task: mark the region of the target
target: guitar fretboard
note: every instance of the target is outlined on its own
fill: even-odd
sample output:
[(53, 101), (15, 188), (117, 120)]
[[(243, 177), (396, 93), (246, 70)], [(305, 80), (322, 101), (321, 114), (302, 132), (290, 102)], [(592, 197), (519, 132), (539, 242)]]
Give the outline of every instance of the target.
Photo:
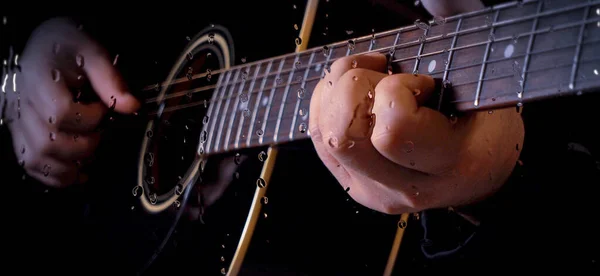
[[(528, 1), (508, 3), (444, 19), (435, 18), (429, 22), (416, 22), (411, 26), (315, 48), (303, 52), (241, 65), (227, 70), (213, 72), (211, 77), (219, 79), (216, 85), (192, 90), (198, 92), (214, 88), (201, 138), (201, 147), (205, 153), (218, 153), (236, 149), (281, 143), (308, 138), (308, 113), (312, 91), (332, 63), (343, 57), (361, 53), (378, 52), (389, 54), (389, 61), (403, 73), (427, 74), (442, 81), (448, 89), (441, 90), (452, 93), (446, 97), (457, 111), (471, 111), (513, 106), (557, 96), (578, 95), (600, 87), (600, 1), (576, 0), (556, 0), (552, 1)], [(170, 93), (166, 98), (190, 94), (188, 90)], [(203, 78), (208, 74), (199, 74), (193, 78)]]

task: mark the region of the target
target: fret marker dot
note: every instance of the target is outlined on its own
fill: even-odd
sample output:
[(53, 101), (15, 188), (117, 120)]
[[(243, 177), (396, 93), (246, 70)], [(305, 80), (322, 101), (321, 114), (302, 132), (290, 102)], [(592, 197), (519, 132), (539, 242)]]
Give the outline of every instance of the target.
[(593, 71), (595, 75), (599, 75), (599, 73), (598, 69), (594, 69), (594, 71)]
[(599, 15), (600, 15), (600, 8), (597, 8), (596, 10), (596, 14)]
[(268, 97), (266, 96), (262, 98), (262, 103), (261, 101), (262, 106), (266, 106), (268, 103)]
[(436, 67), (437, 63), (436, 60), (431, 60), (428, 66), (428, 72), (430, 73), (434, 71)]
[(504, 57), (507, 58), (511, 57), (513, 55), (514, 51), (514, 46), (511, 44), (510, 44), (505, 48), (504, 53)]

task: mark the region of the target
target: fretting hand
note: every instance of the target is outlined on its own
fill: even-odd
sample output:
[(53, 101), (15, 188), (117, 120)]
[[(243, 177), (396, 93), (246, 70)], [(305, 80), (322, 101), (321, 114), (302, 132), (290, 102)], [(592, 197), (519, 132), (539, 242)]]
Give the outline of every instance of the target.
[(318, 83), (311, 100), (310, 115), (310, 126), (311, 138), (321, 159), (344, 188), (349, 188), (349, 195), (359, 203), (369, 208), (391, 214), (420, 211), (426, 209), (470, 204), (491, 194), (503, 184), (511, 173), (518, 159), (524, 138), (524, 129), (521, 117), (513, 108), (497, 110), (490, 114), (486, 111), (469, 114), (454, 120), (433, 109), (422, 105), (434, 92), (434, 79), (425, 75), (401, 74), (388, 75), (384, 73), (386, 66), (386, 56), (379, 54), (369, 54), (342, 58), (333, 63), (329, 73)]
[[(63, 187), (85, 180), (85, 176), (78, 174), (79, 164), (92, 155), (99, 141), (99, 133), (95, 131), (98, 125), (110, 108), (122, 113), (132, 113), (140, 107), (139, 102), (129, 93), (106, 51), (68, 19), (56, 18), (45, 22), (34, 31), (21, 58), (16, 61), (21, 70), (15, 68), (16, 78), (16, 91), (7, 91), (7, 119), (11, 121), (9, 125), (12, 135), (14, 151), (28, 175), (47, 185), (54, 187)], [(90, 83), (97, 96), (101, 101), (89, 103), (78, 101), (77, 89), (81, 88), (86, 82)], [(11, 81), (10, 90), (14, 89)]]

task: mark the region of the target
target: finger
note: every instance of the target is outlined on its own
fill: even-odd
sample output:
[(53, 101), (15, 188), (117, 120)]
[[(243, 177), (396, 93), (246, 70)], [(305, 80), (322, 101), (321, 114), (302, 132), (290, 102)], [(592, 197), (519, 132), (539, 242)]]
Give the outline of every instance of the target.
[(332, 64), (330, 68), (330, 72), (326, 75), (325, 79), (326, 83), (331, 82), (331, 86), (335, 86), (338, 79), (348, 71), (352, 69), (359, 68), (367, 69), (380, 72), (384, 72), (387, 63), (387, 59), (385, 55), (378, 53), (368, 53), (370, 54), (365, 54), (343, 57), (337, 60)]
[[(42, 120), (32, 111), (23, 110), (21, 117), (21, 128), (24, 136), (31, 148), (31, 152), (37, 152), (38, 155), (49, 156), (64, 160), (78, 160), (90, 157), (93, 153), (99, 142), (100, 138), (99, 133), (80, 134), (63, 132), (57, 129), (56, 126)], [(31, 107), (28, 105), (23, 108)]]
[(135, 113), (140, 107), (140, 103), (133, 95), (129, 93), (125, 83), (120, 74), (113, 65), (107, 53), (99, 46), (94, 43), (90, 43), (94, 46), (86, 47), (80, 50), (81, 59), (83, 61), (81, 66), (86, 73), (89, 80), (100, 99), (110, 108), (114, 108), (115, 111), (122, 113)]
[(93, 103), (85, 104), (80, 102), (75, 103), (65, 81), (60, 75), (60, 71), (49, 73), (37, 68), (33, 69), (33, 74), (22, 78), (21, 83), (30, 91), (37, 91), (37, 93), (28, 93), (25, 100), (33, 107), (33, 112), (37, 113), (40, 119), (50, 124), (55, 124), (58, 130), (70, 132), (90, 132), (94, 130), (107, 112), (107, 107), (102, 103)]
[(380, 154), (386, 158), (404, 167), (410, 168), (431, 174), (439, 174), (448, 171), (457, 160), (462, 147), (461, 142), (462, 132), (458, 132), (448, 118), (441, 113), (421, 105), (428, 96), (434, 92), (435, 83), (431, 77), (423, 75), (414, 76), (409, 74), (395, 74), (381, 80), (375, 89), (375, 101), (372, 112), (376, 114), (377, 122), (374, 127), (371, 141)]
[(318, 123), (320, 116), (321, 104), (320, 99), (325, 85), (324, 81), (320, 81), (315, 88), (311, 98), (309, 114), (309, 129), (311, 140), (319, 157), (327, 168), (344, 188), (350, 186), (351, 180), (350, 176), (337, 160), (327, 151), (326, 146), (323, 141), (323, 137), (319, 127), (319, 123)]

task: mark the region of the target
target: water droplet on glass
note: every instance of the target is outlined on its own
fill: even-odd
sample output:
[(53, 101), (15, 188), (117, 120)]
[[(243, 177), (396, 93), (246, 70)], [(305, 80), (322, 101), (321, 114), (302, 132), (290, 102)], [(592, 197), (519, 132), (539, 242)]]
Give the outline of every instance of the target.
[(76, 134), (73, 136), (73, 140), (76, 142), (79, 136), (80, 135)]
[(84, 64), (84, 57), (81, 55), (79, 53), (76, 57), (76, 63), (79, 68), (83, 68)]
[(328, 85), (330, 88), (334, 86), (333, 85), (332, 81), (328, 81)]
[(132, 190), (133, 197), (134, 196), (140, 196), (143, 192), (143, 187), (141, 186), (135, 186)]
[(492, 33), (490, 33), (488, 37), (488, 38), (490, 42), (494, 42), (495, 38), (495, 35)]
[(301, 65), (301, 60), (300, 62), (299, 60), (295, 62), (294, 65), (295, 69), (299, 69), (299, 68)]
[(192, 52), (188, 52), (187, 57), (190, 61), (191, 60), (193, 59), (193, 55)]
[(450, 121), (452, 124), (456, 123), (458, 119), (456, 115), (455, 114), (451, 114), (450, 117)]
[(353, 80), (356, 81), (358, 80), (358, 77), (357, 76), (353, 76)]
[(264, 133), (265, 132), (261, 129), (258, 129), (256, 132), (256, 133), (258, 136), (262, 136)]
[(516, 44), (518, 43), (519, 36), (515, 34), (515, 35), (512, 36), (513, 43)]
[(415, 70), (411, 73), (416, 76), (417, 75), (419, 74), (418, 70)]
[(348, 145), (348, 149), (350, 149), (354, 147), (355, 146), (355, 142), (351, 140), (347, 143), (350, 143)]
[(433, 21), (434, 19), (434, 22), (438, 25), (442, 25), (446, 23), (446, 19), (444, 17), (437, 15), (439, 16), (434, 16)]
[(240, 165), (241, 163), (241, 155), (240, 153), (236, 153), (234, 157), (234, 162), (236, 165)]
[(51, 116), (50, 116), (48, 121), (49, 121), (50, 124), (54, 124), (54, 118)]
[(51, 141), (55, 141), (56, 137), (56, 134), (54, 132), (50, 132), (49, 137), (49, 138)]
[(60, 79), (60, 71), (56, 70), (58, 69), (53, 69), (51, 72), (52, 79), (54, 82), (58, 82)]
[(267, 153), (263, 151), (261, 151), (258, 155), (258, 159), (259, 161), (263, 162), (265, 161), (267, 157)]
[(153, 131), (152, 130), (148, 130), (146, 133), (146, 135), (148, 138), (152, 138), (153, 136)]
[(201, 132), (200, 139), (200, 143), (205, 143), (207, 139), (207, 136), (208, 134), (206, 130), (204, 130)]
[(571, 82), (568, 86), (569, 89), (572, 90), (574, 89), (574, 84), (572, 83)]
[(351, 64), (352, 68), (357, 68), (357, 61), (355, 60), (353, 60)]
[(206, 116), (206, 114), (203, 118), (203, 124), (206, 124), (204, 125), (208, 124), (209, 120), (209, 116)]
[(24, 167), (25, 163), (25, 161), (23, 160), (19, 160), (18, 164), (19, 164), (20, 167)]
[(294, 24), (294, 26), (293, 24), (294, 30), (298, 30), (299, 28), (297, 24)]
[(420, 29), (424, 30), (428, 30), (430, 26), (426, 23), (422, 22), (420, 19), (416, 19), (414, 23), (416, 27), (418, 27)]
[(242, 103), (247, 102), (249, 100), (249, 96), (247, 92), (245, 92), (240, 95), (240, 99)]
[(266, 187), (266, 181), (264, 179), (260, 178), (258, 178), (256, 182), (256, 183), (259, 188), (263, 188)]
[(302, 39), (299, 37), (298, 36), (295, 40), (295, 44), (298, 46), (300, 46), (302, 43)]
[(598, 76), (599, 74), (599, 70), (598, 69), (594, 69), (593, 71), (594, 75)]
[(345, 31), (347, 35), (351, 35), (355, 32), (352, 30), (347, 30)]
[(299, 126), (299, 132), (301, 133), (305, 133), (307, 131), (307, 127), (306, 123), (301, 123)]
[(297, 91), (297, 95), (299, 99), (304, 99), (305, 95), (305, 89), (301, 87), (301, 89), (300, 87)]
[(45, 164), (43, 167), (42, 171), (44, 176), (46, 177), (50, 174), (51, 166), (49, 164)]
[(329, 146), (333, 148), (337, 148), (339, 145), (338, 139), (335, 137), (330, 137), (328, 141)]
[(186, 40), (188, 41), (192, 41), (191, 40), (190, 36), (186, 36)]
[(413, 95), (416, 96), (420, 95), (421, 94), (421, 90), (419, 89), (414, 89), (413, 91)]
[(153, 185), (155, 182), (155, 178), (152, 176), (148, 176), (150, 177), (147, 177), (146, 181), (149, 185)]
[(115, 108), (117, 99), (113, 96), (110, 97), (109, 110), (114, 110)]
[(374, 98), (374, 94), (372, 90), (368, 90), (367, 95), (368, 99), (372, 99)]
[(282, 79), (278, 77), (279, 78), (275, 78), (277, 79), (275, 80), (277, 85), (281, 85), (282, 83)]
[(414, 148), (414, 143), (411, 141), (405, 141), (403, 144), (402, 148), (404, 152), (409, 153), (413, 152)]
[(294, 10), (298, 8), (297, 7), (294, 3), (293, 8)]
[(214, 33), (210, 33), (208, 36), (208, 40), (209, 44), (213, 44), (214, 42), (214, 35), (215, 37)]
[(173, 202), (173, 204), (176, 208), (180, 208), (181, 204), (180, 201), (176, 200)]
[(394, 108), (395, 104), (395, 102), (394, 101), (390, 101), (389, 106), (390, 108)]
[(355, 41), (353, 40), (349, 40), (348, 43), (348, 47), (350, 51), (353, 51), (355, 48)]
[(410, 163), (411, 166), (415, 166), (415, 161), (413, 160), (411, 160)]
[(150, 202), (152, 205), (156, 204), (157, 200), (157, 194), (155, 193), (153, 193), (149, 196)]
[(299, 111), (299, 115), (302, 116), (306, 115), (307, 113), (307, 109), (305, 108), (300, 108)]
[(398, 223), (398, 228), (402, 229), (406, 228), (407, 224), (408, 223), (404, 220), (400, 220)]
[(267, 203), (268, 205), (268, 197), (264, 196), (263, 196), (261, 200), (262, 204), (266, 205)]
[(244, 118), (248, 118), (250, 115), (250, 110), (248, 109), (244, 109), (242, 112), (242, 114)]
[(323, 46), (323, 54), (324, 56), (328, 56), (330, 52), (330, 48), (327, 46)]
[(265, 219), (268, 218), (268, 214), (267, 213), (263, 213)]
[(179, 184), (177, 184), (175, 188), (175, 191), (176, 195), (181, 195), (183, 192), (183, 185)]

